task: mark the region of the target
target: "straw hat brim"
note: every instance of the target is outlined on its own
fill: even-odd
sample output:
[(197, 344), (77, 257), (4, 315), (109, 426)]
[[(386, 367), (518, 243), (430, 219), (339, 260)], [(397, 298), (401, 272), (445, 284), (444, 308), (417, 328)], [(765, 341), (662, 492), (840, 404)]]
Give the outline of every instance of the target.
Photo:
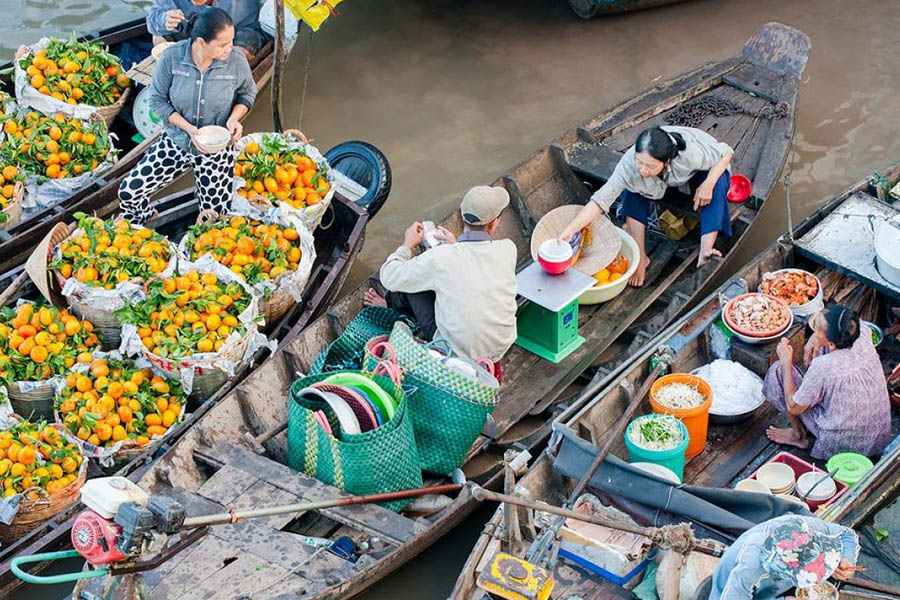
[[(580, 271), (592, 275), (612, 262), (621, 249), (622, 239), (616, 228), (609, 219), (604, 216), (600, 216), (591, 223), (591, 243), (584, 245), (578, 260), (573, 266)], [(538, 222), (532, 234), (530, 247), (533, 260), (537, 261), (538, 249), (545, 240), (557, 238), (582, 209), (581, 205), (565, 205), (556, 208), (545, 214)]]

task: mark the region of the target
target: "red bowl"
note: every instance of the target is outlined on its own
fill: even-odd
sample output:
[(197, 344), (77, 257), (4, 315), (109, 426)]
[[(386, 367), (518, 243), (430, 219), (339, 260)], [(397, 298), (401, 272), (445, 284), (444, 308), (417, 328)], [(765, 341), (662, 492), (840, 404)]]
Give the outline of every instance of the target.
[[(729, 301), (722, 310), (722, 316), (729, 328), (747, 337), (760, 338), (770, 337), (776, 335), (785, 331), (790, 324), (790, 310), (787, 304), (779, 298), (767, 294), (757, 293), (746, 293), (738, 296)], [(745, 329), (737, 325), (732, 318), (732, 309), (734, 304), (738, 301), (753, 296), (764, 296), (778, 304), (782, 309), (787, 319), (786, 324), (778, 329), (765, 332), (759, 332)]]
[(538, 262), (547, 274), (555, 275), (564, 273), (571, 265), (572, 261), (571, 259), (561, 262), (554, 262), (548, 261), (539, 256), (538, 257)]
[(560, 274), (564, 272), (571, 266), (574, 261), (574, 251), (569, 244), (550, 239), (544, 241), (541, 245), (538, 251), (538, 261), (542, 268), (548, 273), (554, 275)]
[(752, 190), (752, 185), (750, 181), (746, 176), (739, 174), (733, 174), (730, 179), (730, 186), (727, 195), (728, 202), (739, 203), (746, 201), (750, 197)]

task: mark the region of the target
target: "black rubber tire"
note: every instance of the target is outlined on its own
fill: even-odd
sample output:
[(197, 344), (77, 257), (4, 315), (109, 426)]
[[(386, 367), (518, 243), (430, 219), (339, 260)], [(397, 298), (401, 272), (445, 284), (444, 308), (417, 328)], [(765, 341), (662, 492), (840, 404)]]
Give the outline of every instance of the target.
[(582, 19), (588, 20), (592, 19), (598, 15), (600, 8), (596, 0), (568, 0), (568, 4), (573, 13), (577, 16)]
[(325, 156), (330, 166), (368, 189), (366, 193), (356, 203), (366, 209), (370, 218), (375, 216), (387, 200), (391, 189), (392, 181), (391, 169), (388, 161), (383, 152), (373, 145), (362, 141), (348, 141), (337, 145), (326, 152)]

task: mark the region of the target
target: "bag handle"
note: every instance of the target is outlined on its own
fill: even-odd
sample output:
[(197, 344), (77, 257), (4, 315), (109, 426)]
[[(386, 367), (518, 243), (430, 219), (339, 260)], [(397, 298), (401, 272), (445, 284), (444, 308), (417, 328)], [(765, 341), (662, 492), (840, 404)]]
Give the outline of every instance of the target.
[(394, 362), (387, 360), (385, 360), (378, 363), (372, 372), (373, 375), (381, 375), (389, 377), (396, 387), (402, 388), (402, 382), (403, 376), (400, 367)]
[(385, 351), (388, 355), (388, 360), (395, 364), (398, 362), (396, 351), (392, 344), (387, 341), (382, 341), (372, 344), (369, 348), (369, 352), (377, 359), (382, 357), (381, 350)]
[(494, 362), (486, 358), (476, 360), (476, 364), (484, 368), (492, 377), (496, 378)]
[(452, 347), (449, 341), (443, 338), (441, 338), (422, 344), (422, 347), (426, 349), (435, 349), (441, 352), (445, 355), (443, 359), (438, 359), (444, 362), (453, 355)]

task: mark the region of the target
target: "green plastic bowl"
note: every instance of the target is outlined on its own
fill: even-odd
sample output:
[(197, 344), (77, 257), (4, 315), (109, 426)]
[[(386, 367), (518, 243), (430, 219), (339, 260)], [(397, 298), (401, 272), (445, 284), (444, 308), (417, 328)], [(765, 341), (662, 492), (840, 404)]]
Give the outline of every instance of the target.
[(856, 483), (869, 471), (874, 467), (872, 461), (865, 456), (857, 453), (846, 452), (834, 455), (826, 462), (826, 470), (830, 472), (837, 468), (840, 470), (834, 475), (834, 479), (852, 487)]
[(363, 375), (355, 373), (337, 373), (326, 378), (323, 383), (335, 385), (351, 386), (359, 388), (364, 391), (369, 398), (374, 402), (386, 417), (387, 422), (394, 417), (396, 408), (394, 400), (390, 394), (385, 391), (371, 379)]

